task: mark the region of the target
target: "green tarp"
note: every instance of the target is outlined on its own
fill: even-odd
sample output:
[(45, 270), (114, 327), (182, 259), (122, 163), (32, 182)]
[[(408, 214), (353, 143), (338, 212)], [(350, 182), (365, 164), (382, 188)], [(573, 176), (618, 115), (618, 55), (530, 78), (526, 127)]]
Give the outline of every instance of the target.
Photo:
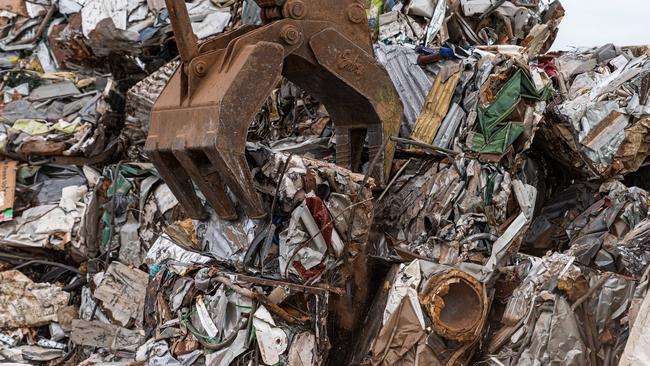
[(549, 83), (543, 90), (537, 90), (532, 82), (529, 78), (522, 70), (518, 70), (515, 74), (498, 93), (496, 99), (488, 108), (478, 108), (478, 131), (473, 135), (470, 148), (474, 152), (490, 154), (501, 154), (520, 137), (524, 130), (523, 122), (505, 122), (505, 120), (516, 108), (519, 103), (524, 99), (531, 99), (543, 101), (547, 100), (551, 97), (552, 85)]

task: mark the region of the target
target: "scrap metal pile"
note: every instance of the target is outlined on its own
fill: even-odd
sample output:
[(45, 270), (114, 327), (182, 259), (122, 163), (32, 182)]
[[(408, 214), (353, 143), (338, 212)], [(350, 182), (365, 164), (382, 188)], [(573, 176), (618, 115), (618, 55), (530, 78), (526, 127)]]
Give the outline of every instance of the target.
[[(650, 364), (649, 330), (650, 192), (650, 46), (611, 46), (550, 53), (565, 11), (558, 0), (480, 0), (340, 1), (351, 6), (324, 10), (357, 24), (343, 29), (352, 39), (367, 27), (372, 43), (354, 39), (350, 47), (319, 19), (304, 50), (290, 28), (309, 21), (310, 1), (193, 0), (0, 0), (0, 81), (3, 94), (0, 121), (0, 363), (58, 365), (594, 365)], [(240, 88), (251, 93), (233, 101), (250, 105), (220, 109), (215, 118), (255, 115), (222, 134), (215, 152), (189, 148), (190, 136), (208, 140), (211, 134), (186, 108), (197, 94), (212, 98), (221, 84), (224, 96)], [(172, 3), (186, 5), (190, 29), (203, 44), (200, 56), (220, 51), (219, 85), (201, 95), (187, 57), (191, 47), (182, 43)], [(244, 84), (226, 64), (261, 23), (283, 42), (260, 41), (245, 52), (265, 51), (264, 57), (245, 59), (253, 65)], [(283, 59), (281, 46), (289, 48), (283, 69), (263, 62)], [(393, 114), (403, 106), (400, 126), (390, 124)], [(319, 84), (328, 72), (344, 80)], [(192, 63), (193, 73), (209, 74), (209, 70)], [(222, 33), (226, 36), (230, 58), (224, 57)], [(326, 54), (338, 51), (330, 69)], [(369, 127), (366, 137), (357, 133), (358, 126)], [(164, 113), (177, 113), (165, 124)], [(274, 24), (290, 24), (275, 32)]]

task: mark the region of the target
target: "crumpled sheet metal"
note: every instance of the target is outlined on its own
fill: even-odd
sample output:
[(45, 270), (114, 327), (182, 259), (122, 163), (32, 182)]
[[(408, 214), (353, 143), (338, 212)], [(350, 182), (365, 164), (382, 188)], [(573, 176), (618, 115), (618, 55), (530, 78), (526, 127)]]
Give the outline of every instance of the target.
[(107, 271), (101, 274), (101, 278), (99, 283), (93, 294), (95, 298), (101, 302), (102, 307), (116, 324), (125, 327), (134, 325), (137, 327), (141, 326), (143, 320), (144, 306), (146, 290), (149, 280), (148, 274), (137, 269), (130, 268), (125, 265), (118, 262), (112, 262)]
[[(324, 202), (330, 211), (334, 225), (341, 238), (347, 238), (350, 229), (352, 245), (363, 247), (368, 241), (375, 214), (372, 191), (376, 186), (374, 179), (370, 178), (365, 182), (365, 186), (361, 187), (364, 182), (365, 175), (355, 173), (331, 163), (306, 157), (292, 156), (284, 175), (284, 179), (280, 184), (279, 198), (277, 204), (282, 206), (284, 212), (291, 212), (296, 198), (301, 198), (310, 193), (316, 193), (320, 188), (331, 193)], [(267, 152), (258, 157), (263, 162), (261, 170), (265, 178), (277, 183), (288, 158), (288, 154)], [(356, 202), (353, 210), (350, 209), (354, 197), (356, 197)], [(348, 215), (354, 211), (354, 216), (348, 221)]]
[(33, 248), (54, 248), (62, 251), (66, 245), (75, 239), (74, 246), (79, 238), (76, 234), (80, 229), (78, 222), (84, 216), (86, 207), (85, 200), (89, 194), (87, 186), (69, 186), (62, 189), (59, 203), (54, 205), (47, 204), (29, 208), (22, 213), (12, 221), (0, 225), (0, 234), (6, 244), (18, 247)]
[(525, 364), (533, 363), (554, 363), (570, 365), (588, 365), (586, 358), (588, 351), (586, 346), (581, 339), (577, 321), (570, 312), (570, 307), (567, 301), (562, 297), (548, 293), (542, 296), (540, 300), (542, 309), (534, 324), (530, 348), (525, 348), (519, 361)]
[[(517, 247), (531, 221), (536, 199), (536, 188), (511, 178), (509, 173), (489, 164), (482, 165), (478, 160), (459, 158), (452, 163), (444, 162), (421, 166), (419, 174), (405, 174), (399, 178), (377, 207), (377, 224), (398, 241), (399, 246), (413, 253), (437, 260), (442, 264), (456, 265), (470, 259), (486, 266), (481, 271), (486, 278), (492, 276), (500, 263), (512, 249)], [(486, 247), (486, 241), (496, 244)]]
[(406, 8), (407, 13), (412, 15), (425, 17), (426, 18), (431, 18), (434, 12), (434, 2), (427, 0), (412, 0)]
[(399, 178), (390, 194), (385, 197), (378, 208), (378, 223), (400, 227), (403, 232), (402, 236), (409, 241), (417, 240), (425, 229), (424, 214), (423, 210), (427, 212), (426, 216), (442, 219), (450, 215), (454, 199), (459, 196), (464, 186), (458, 173), (450, 164), (440, 164), (439, 166), (435, 165), (426, 173), (415, 175), (405, 175)]
[[(165, 334), (157, 339), (152, 338), (137, 348), (136, 361), (158, 364), (184, 364), (185, 356), (196, 351), (210, 364), (226, 366), (246, 359), (258, 349), (264, 364), (275, 364), (288, 359), (311, 360), (309, 364), (317, 365), (329, 348), (327, 334), (322, 332), (327, 321), (328, 298), (323, 295), (327, 290), (316, 290), (313, 298), (303, 298), (302, 286), (281, 282), (255, 277), (226, 273), (224, 268), (197, 264), (191, 274), (182, 276), (174, 275), (163, 268), (154, 275), (153, 284), (147, 290), (145, 324), (154, 325), (157, 333)], [(310, 316), (301, 316), (301, 324), (288, 323), (283, 317), (289, 315), (281, 309), (288, 309), (288, 301)], [(308, 302), (315, 301), (324, 308), (315, 309), (304, 304), (303, 300)], [(249, 344), (251, 333), (258, 341)], [(279, 290), (284, 290), (284, 296), (273, 295)], [(259, 306), (253, 306), (254, 298), (260, 301)]]
[(465, 0), (459, 1), (424, 1), (412, 2), (407, 6), (390, 4), (386, 6), (388, 12), (380, 17), (380, 26), (379, 41), (386, 43), (401, 43), (436, 47), (448, 42), (460, 47), (484, 45), (524, 45), (531, 56), (548, 51), (552, 45), (564, 15), (564, 9), (559, 1), (546, 1), (538, 2)]
[[(295, 201), (303, 199), (309, 194), (314, 195), (323, 189), (326, 193), (323, 201), (333, 225), (334, 232), (331, 236), (331, 245), (327, 246), (333, 254), (342, 253), (342, 242), (347, 240), (349, 230), (352, 246), (352, 251), (357, 254), (367, 243), (374, 216), (374, 205), (371, 198), (375, 180), (369, 179), (363, 189), (358, 188), (364, 180), (364, 175), (353, 173), (334, 164), (304, 157), (292, 156), (283, 176), (284, 168), (287, 163), (289, 155), (255, 147), (253, 154), (260, 162), (260, 172), (256, 178), (261, 186), (269, 187), (265, 191), (271, 195), (275, 193), (277, 182), (283, 174), (276, 205), (278, 210), (289, 213), (295, 212)], [(197, 220), (193, 221), (193, 227), (196, 237), (196, 243), (184, 243), (185, 245), (202, 251), (212, 258), (237, 264), (242, 264), (256, 237), (265, 225), (262, 221), (249, 219), (242, 212), (238, 221), (223, 220), (212, 214), (209, 219), (204, 221)], [(295, 230), (289, 230), (280, 239), (285, 245), (289, 242), (300, 243), (317, 233), (308, 234), (304, 232), (305, 237), (298, 239), (299, 233)], [(161, 242), (153, 246), (148, 257), (154, 263), (160, 262), (151, 257), (156, 253), (169, 252), (170, 248), (169, 243)], [(289, 250), (285, 253), (287, 261), (293, 252)], [(361, 192), (354, 205), (351, 199)], [(293, 235), (295, 240), (289, 240), (289, 234)], [(354, 212), (350, 225), (349, 215)], [(295, 228), (303, 225), (296, 223)], [(294, 268), (285, 264), (283, 267)], [(282, 249), (288, 249), (283, 244)]]
[(644, 297), (645, 291), (636, 292), (637, 280), (607, 272), (599, 273), (577, 265), (574, 257), (554, 252), (543, 258), (523, 257), (518, 267), (510, 267), (505, 270), (521, 279), (508, 301), (501, 321), (502, 327), (490, 335), (488, 354), (484, 359), (505, 364), (548, 364), (552, 363), (581, 365), (608, 364), (620, 358), (626, 334), (631, 326), (628, 319), (633, 304), (639, 301), (639, 296)]
[[(172, 356), (169, 345), (163, 340), (156, 341), (154, 338), (150, 338), (145, 344), (138, 348), (135, 359), (138, 362), (145, 362), (151, 366), (161, 366), (166, 365), (175, 366), (179, 366), (183, 365), (180, 361)], [(195, 351), (183, 356), (189, 356), (188, 358), (184, 357), (182, 359), (192, 360), (193, 353), (199, 353), (199, 357), (201, 352), (202, 351), (196, 350)]]
[(417, 44), (419, 40), (423, 39), (426, 29), (426, 24), (420, 24), (415, 18), (396, 10), (384, 13), (379, 16), (379, 40), (386, 44)]
[[(649, 155), (647, 134), (650, 115), (650, 105), (648, 105), (648, 90), (641, 87), (650, 76), (650, 58), (635, 48), (618, 48), (605, 46), (598, 49), (589, 49), (561, 55), (554, 60), (564, 76), (559, 82), (563, 91), (562, 98), (552, 110), (555, 119), (546, 125), (550, 127), (548, 140), (561, 136), (560, 130), (553, 125), (562, 123), (568, 127), (571, 136), (565, 137), (563, 145), (574, 151), (573, 157), (578, 156), (583, 165), (577, 167), (578, 172), (604, 178), (610, 178), (634, 172), (641, 167)], [(559, 154), (552, 155), (568, 167), (577, 164)], [(591, 66), (590, 68), (578, 66), (578, 62)], [(576, 141), (577, 145), (573, 144), (570, 140)]]
[(283, 330), (277, 327), (271, 315), (265, 307), (261, 306), (254, 314), (253, 323), (255, 330), (255, 334), (258, 341), (261, 357), (264, 363), (268, 365), (276, 365), (280, 360), (280, 355), (286, 351), (288, 347), (288, 341), (287, 336)]
[[(419, 301), (418, 290), (420, 287), (422, 277), (420, 261), (416, 260), (407, 265), (405, 264), (400, 265), (400, 269), (391, 286), (383, 314), (383, 319), (382, 324), (384, 327), (405, 297), (409, 300), (414, 309), (418, 308)], [(422, 329), (425, 327), (425, 322), (421, 311), (415, 311)]]
[(257, 226), (257, 222), (242, 215), (238, 221), (228, 221), (220, 219), (217, 215), (211, 215), (209, 219), (205, 221), (194, 221), (194, 225), (200, 249), (210, 253), (212, 257), (224, 260), (229, 260), (234, 263), (241, 262), (246, 251), (253, 240)]
[(76, 319), (72, 321), (72, 329), (70, 339), (73, 344), (94, 347), (100, 347), (112, 351), (117, 351), (121, 350), (130, 351), (135, 351), (141, 342), (143, 337), (138, 330), (131, 330), (111, 324), (107, 324), (99, 321), (88, 321)]
[(430, 18), (431, 18), (426, 30), (426, 35), (424, 44), (427, 46), (430, 46), (434, 40), (434, 39), (442, 29), (445, 19), (448, 8), (448, 1), (437, 1)]
[(567, 253), (575, 256), (579, 262), (585, 265), (592, 265), (599, 268), (637, 277), (642, 275), (648, 263), (647, 248), (645, 244), (648, 233), (648, 215), (650, 211), (650, 193), (636, 187), (628, 188), (618, 182), (604, 183), (600, 189), (601, 199), (597, 201), (587, 208), (564, 228), (569, 240)]
[(424, 343), (425, 332), (418, 318), (421, 311), (418, 305), (413, 304), (404, 297), (388, 321), (388, 323), (382, 328), (373, 345), (372, 352), (373, 356), (370, 362), (373, 366), (406, 365), (416, 365), (416, 359), (421, 358), (422, 349), (426, 350)]
[(641, 304), (638, 310), (638, 315), (632, 318), (632, 327), (623, 353), (621, 356), (619, 364), (621, 366), (629, 366), (646, 364), (650, 364), (650, 340), (647, 336), (650, 325), (650, 295), (644, 296)]
[(8, 365), (25, 364), (25, 362), (38, 363), (53, 361), (61, 357), (65, 354), (63, 350), (43, 347), (36, 345), (26, 345), (13, 348), (7, 348), (0, 350), (0, 357), (9, 362), (2, 362)]
[(129, 149), (134, 150), (129, 155), (135, 157), (140, 154), (138, 142), (146, 138), (150, 125), (151, 111), (156, 100), (180, 63), (179, 61), (172, 61), (159, 69), (129, 89), (126, 96), (126, 124), (121, 133), (121, 138), (129, 142)]
[(636, 187), (628, 188), (618, 182), (612, 182), (601, 185), (586, 183), (577, 183), (557, 193), (546, 205), (532, 223), (531, 228), (526, 234), (523, 250), (529, 253), (539, 255), (548, 250), (560, 250), (575, 256), (578, 262), (601, 269), (637, 277), (641, 276), (650, 260), (647, 252), (648, 228), (649, 196), (647, 192)]
[(647, 246), (650, 241), (650, 218), (646, 218), (624, 236), (618, 243), (617, 247), (620, 254), (622, 265), (626, 272), (638, 275), (644, 271), (650, 261), (650, 255)]
[[(262, 353), (265, 363), (275, 363), (289, 359), (319, 364), (330, 347), (326, 329), (331, 325), (328, 319), (329, 289), (340, 295), (346, 292), (329, 283), (333, 276), (343, 275), (339, 269), (344, 249), (354, 258), (365, 249), (374, 215), (372, 199), (373, 180), (369, 179), (362, 188), (364, 177), (326, 162), (295, 156), (289, 161), (287, 154), (253, 149), (251, 156), (261, 162), (256, 177), (261, 191), (273, 197), (282, 174), (276, 210), (287, 213), (296, 212), (296, 203), (306, 198), (308, 207), (318, 225), (329, 221), (330, 230), (323, 230), (322, 237), (333, 242), (324, 249), (328, 273), (308, 286), (295, 282), (293, 277), (285, 282), (274, 280), (279, 274), (267, 271), (278, 266), (277, 260), (267, 263), (262, 277), (256, 268), (244, 263), (245, 256), (260, 236), (267, 237), (275, 248), (282, 243), (268, 234), (266, 222), (247, 220), (227, 224), (213, 215), (214, 220), (196, 221), (185, 219), (163, 226), (164, 234), (153, 241), (143, 261), (150, 271), (148, 275), (137, 268), (113, 261), (107, 272), (95, 275), (92, 287), (84, 288), (85, 298), (82, 302), (82, 323), (73, 323), (72, 342), (78, 345), (107, 348), (110, 352), (127, 351), (139, 361), (154, 364), (185, 364), (191, 355), (205, 358), (207, 362), (224, 366), (243, 359), (257, 346)], [(103, 185), (112, 196), (121, 199), (129, 198), (128, 207), (153, 205), (170, 217), (174, 210), (157, 190), (165, 190), (147, 164), (123, 164), (106, 170)], [(247, 340), (247, 318), (254, 323), (258, 344), (251, 345)], [(352, 239), (351, 246), (338, 248), (333, 244), (336, 236), (347, 237), (349, 231)], [(258, 307), (255, 313), (250, 298), (261, 298), (268, 315)], [(227, 340), (231, 344), (208, 355), (205, 350)], [(352, 221), (348, 220), (353, 197), (360, 193)], [(141, 335), (154, 330), (160, 337), (146, 342)], [(108, 324), (101, 327), (92, 327), (91, 318)], [(130, 220), (125, 218), (117, 223), (121, 231)], [(109, 180), (117, 170), (120, 178)], [(276, 220), (273, 225), (282, 225), (284, 220)], [(224, 274), (235, 269), (241, 274)], [(297, 312), (290, 311), (297, 306), (301, 309)], [(133, 303), (123, 303), (128, 297)], [(335, 286), (344, 286), (344, 280)], [(278, 338), (283, 346), (277, 347)]]
[(26, 87), (26, 96), (17, 95), (10, 90), (11, 83), (5, 87), (5, 112), (1, 119), (6, 130), (3, 151), (23, 161), (34, 159), (48, 159), (60, 164), (76, 164), (80, 165), (107, 161), (115, 150), (118, 143), (111, 138), (118, 134), (118, 101), (120, 97), (115, 81), (110, 78), (96, 77), (88, 73), (56, 72), (46, 73), (15, 69), (5, 71), (18, 78), (21, 73), (29, 73), (30, 77), (21, 87)]
[[(472, 151), (487, 154), (503, 154), (509, 146), (513, 144), (526, 130), (523, 121), (509, 121), (510, 116), (526, 101), (531, 100), (539, 102), (543, 102), (550, 98), (552, 85), (549, 83), (542, 87), (538, 87), (522, 69), (518, 69), (500, 89), (486, 107), (480, 107), (478, 111), (478, 127), (476, 132), (471, 134), (467, 143)], [(486, 83), (483, 87), (486, 100), (492, 99), (491, 83)], [(498, 80), (506, 75), (494, 75), (493, 80)], [(532, 136), (528, 136), (531, 141)]]
[(439, 130), (433, 142), (434, 146), (447, 149), (453, 147), (452, 145), (456, 139), (457, 133), (461, 124), (467, 118), (467, 114), (457, 103), (452, 103), (452, 104), (447, 115), (443, 121)]
[(528, 231), (524, 240), (523, 245), (527, 250), (545, 252), (550, 249), (556, 250), (565, 246), (567, 241), (566, 228), (571, 220), (578, 216), (594, 203), (596, 198), (593, 193), (598, 189), (597, 185), (585, 183), (578, 183), (558, 192), (548, 201), (535, 218)]
[[(110, 57), (114, 67), (118, 58), (125, 62), (116, 67), (124, 67), (147, 68), (149, 73), (159, 66), (160, 61), (168, 61), (174, 56), (167, 54), (169, 41), (173, 37), (165, 0), (117, 0), (113, 1), (95, 0), (66, 0), (56, 1), (57, 6), (49, 6), (50, 1), (37, 1), (14, 0), (6, 4), (0, 18), (5, 30), (0, 43), (0, 49), (7, 52), (26, 50), (35, 54), (46, 72), (59, 69), (85, 67), (108, 70), (106, 59)], [(186, 4), (192, 20), (192, 27), (201, 39), (213, 36), (232, 26), (237, 20), (243, 1), (218, 2), (209, 0), (200, 0)], [(259, 7), (252, 9), (249, 5), (247, 15), (259, 18)]]
[[(550, 2), (550, 5), (542, 17), (542, 23), (534, 25), (520, 44), (526, 49), (526, 53), (529, 58), (534, 58), (538, 55), (551, 49), (552, 46), (556, 39), (562, 21), (565, 15), (565, 10), (560, 1)], [(515, 24), (521, 24), (521, 16), (519, 19), (515, 19)]]
[(179, 246), (166, 235), (163, 235), (156, 240), (147, 253), (144, 262), (151, 268), (159, 268), (164, 265), (168, 266), (176, 273), (182, 276), (194, 265), (208, 263), (212, 258), (200, 254), (193, 251), (187, 250)]
[(643, 165), (650, 154), (650, 116), (637, 122), (630, 127), (624, 130), (625, 137), (619, 148), (613, 158), (613, 163), (610, 170), (607, 174), (611, 176), (615, 171), (619, 174), (625, 174), (635, 172)]
[(313, 280), (322, 269), (322, 265), (328, 266), (330, 259), (327, 255), (328, 250), (333, 251), (336, 257), (340, 257), (344, 250), (344, 245), (334, 225), (326, 206), (320, 198), (309, 195), (306, 200), (293, 211), (288, 228), (280, 233), (279, 254), (279, 267), (281, 276), (290, 273), (300, 276), (306, 281)]
[(513, 150), (516, 156), (530, 149), (543, 120), (546, 107), (546, 100), (551, 96), (552, 86), (552, 79), (544, 70), (529, 62), (521, 47), (514, 46), (514, 52), (505, 46), (494, 46), (468, 50), (468, 56), (460, 60), (452, 60), (440, 61), (427, 66), (427, 70), (434, 73), (434, 82), (425, 99), (421, 113), (413, 126), (402, 124), (402, 135), (408, 130), (412, 130), (408, 136), (418, 141), (472, 155), (481, 154), (482, 159), (494, 161), (502, 158)]
[(46, 325), (57, 320), (57, 311), (61, 308), (67, 305), (70, 298), (70, 294), (64, 291), (58, 286), (46, 283), (35, 283), (19, 271), (12, 270), (10, 271), (0, 272), (0, 306), (4, 309), (0, 314), (0, 329), (12, 328), (35, 327)]
[[(102, 21), (106, 19), (111, 19), (114, 27), (119, 30), (126, 31), (138, 27), (137, 23), (141, 22), (148, 17), (153, 24), (153, 15), (147, 4), (142, 1), (119, 0), (108, 2), (100, 0), (91, 0), (84, 2), (80, 10), (83, 21), (82, 22), (84, 36), (89, 37)], [(192, 27), (202, 39), (223, 31), (222, 23), (227, 24), (230, 19), (230, 12), (223, 12), (209, 0), (204, 0), (197, 2), (187, 4), (188, 10), (193, 20)], [(216, 23), (209, 26), (205, 23)], [(215, 21), (217, 16), (219, 20)]]

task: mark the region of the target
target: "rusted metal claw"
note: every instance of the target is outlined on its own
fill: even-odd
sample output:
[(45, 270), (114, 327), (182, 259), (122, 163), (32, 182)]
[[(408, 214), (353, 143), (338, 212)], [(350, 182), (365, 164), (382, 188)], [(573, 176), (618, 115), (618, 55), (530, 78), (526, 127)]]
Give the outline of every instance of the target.
[(205, 212), (192, 183), (196, 184), (218, 215), (224, 219), (237, 219), (237, 211), (227, 192), (231, 191), (249, 218), (262, 218), (266, 214), (255, 188), (245, 155), (247, 131), (250, 123), (283, 75), (324, 104), (336, 126), (337, 164), (356, 171), (361, 169), (361, 158), (364, 142), (368, 143), (371, 158), (380, 153), (384, 163), (370, 174), (382, 184), (390, 171), (395, 143), (389, 140), (382, 152), (383, 141), (398, 134), (402, 111), (402, 105), (391, 81), (384, 69), (374, 60), (364, 8), (356, 0), (257, 0), (268, 23), (259, 27), (245, 26), (198, 45), (192, 30), (184, 1), (166, 0), (180, 53), (183, 61), (154, 106), (146, 150), (162, 176), (191, 217), (204, 218)]

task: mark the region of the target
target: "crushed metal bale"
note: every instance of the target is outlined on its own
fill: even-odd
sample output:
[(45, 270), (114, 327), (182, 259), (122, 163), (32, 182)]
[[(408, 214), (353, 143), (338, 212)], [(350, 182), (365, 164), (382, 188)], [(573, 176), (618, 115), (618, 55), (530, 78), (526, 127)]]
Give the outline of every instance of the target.
[(559, 0), (0, 0), (0, 364), (152, 366), (307, 365), (637, 365), (650, 364), (647, 334), (650, 327), (650, 46), (606, 46), (559, 51), (552, 49), (566, 11)]

